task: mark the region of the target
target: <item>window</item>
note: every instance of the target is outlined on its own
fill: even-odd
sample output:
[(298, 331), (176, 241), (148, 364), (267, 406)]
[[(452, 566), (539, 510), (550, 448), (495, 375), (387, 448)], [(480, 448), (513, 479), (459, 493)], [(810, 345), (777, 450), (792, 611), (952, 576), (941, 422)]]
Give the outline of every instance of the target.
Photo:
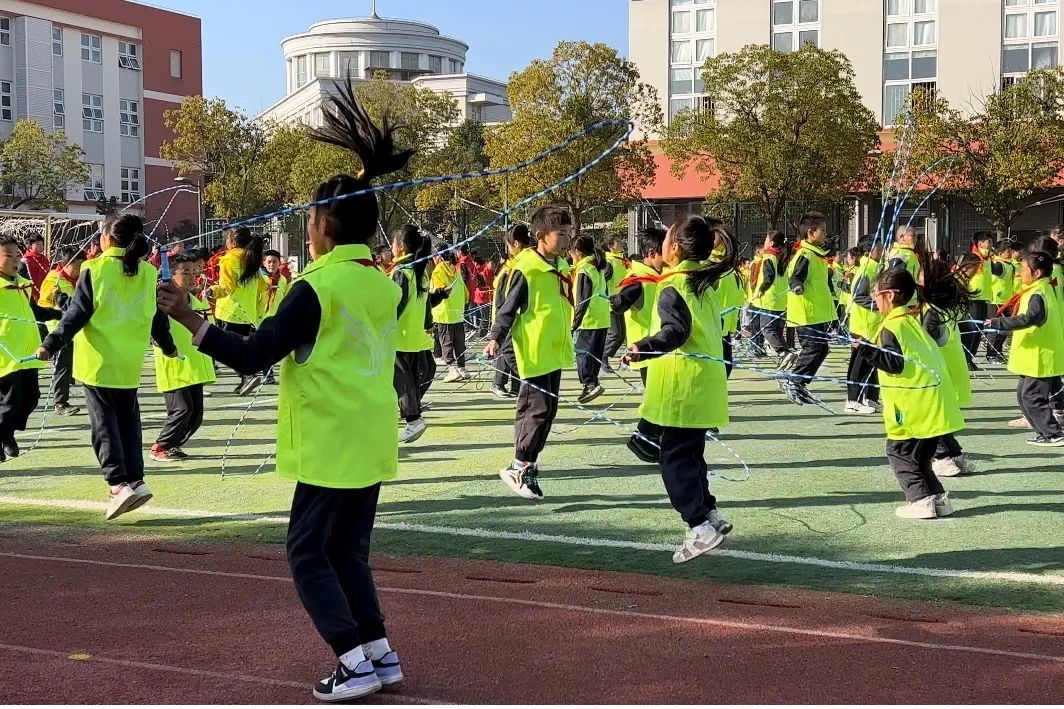
[(338, 52), (337, 56), (338, 60), (338, 71), (340, 77), (346, 77), (349, 75), (353, 76), (357, 75), (358, 67), (358, 52)]
[(673, 11), (671, 17), (671, 30), (673, 34), (682, 33), (687, 33), (691, 31), (690, 20), (691, 13), (685, 11), (681, 12)]
[(693, 68), (672, 68), (670, 76), (670, 94), (688, 94), (692, 92), (693, 80), (694, 72)]
[[(674, 9), (671, 16), (669, 91), (669, 117), (670, 122), (682, 110), (689, 109), (697, 111), (702, 102), (705, 87), (702, 78), (702, 65), (715, 54), (716, 12), (717, 0), (672, 0), (671, 5)], [(795, 0), (785, 0), (789, 4)]]
[(887, 9), (884, 32), (887, 50), (883, 60), (883, 75), (884, 79), (882, 125), (891, 127), (906, 108), (913, 91), (920, 88), (933, 93), (937, 84), (937, 18), (938, 4), (936, 0), (887, 0)]
[(1030, 4), (1028, 0), (1005, 0), (1005, 7), (1025, 6)]
[(52, 37), (52, 52), (53, 56), (63, 57), (63, 32), (62, 28), (53, 26), (51, 31)]
[(469, 120), (479, 123), (483, 123), (483, 109), (481, 105), (476, 105), (470, 104), (468, 115)]
[(1035, 69), (1048, 69), (1058, 66), (1058, 42), (1033, 43), (1031, 54), (1031, 66)]
[(1054, 68), (1059, 64), (1059, 41), (1060, 32), (1057, 9), (1044, 9), (1047, 5), (1059, 6), (1059, 0), (1005, 0), (1005, 7), (1018, 9), (1005, 12), (1004, 19), (1002, 59), (1002, 86), (1011, 85), (1004, 80), (1011, 79), (1013, 83), (1030, 70)]
[(799, 23), (819, 22), (819, 0), (799, 0)]
[(777, 25), (788, 25), (793, 24), (793, 4), (792, 0), (777, 0), (773, 6), (773, 23)]
[(400, 55), (400, 65), (402, 69), (415, 70), (420, 68), (420, 55), (416, 53), (402, 52)]
[(81, 33), (81, 57), (83, 61), (88, 61), (94, 63), (102, 63), (102, 40), (100, 36)]
[(691, 45), (690, 41), (672, 41), (671, 60), (673, 64), (684, 64), (692, 62)]
[(909, 14), (909, 4), (908, 0), (887, 0), (887, 9), (886, 13), (888, 17), (901, 16), (905, 16)]
[(178, 50), (170, 50), (170, 74), (172, 78), (182, 78), (182, 52)]
[(0, 17), (0, 45), (4, 45), (6, 46), (11, 44), (11, 37), (10, 33), (11, 27), (11, 19), (8, 17)]
[(125, 99), (120, 99), (120, 135), (130, 137), (139, 137), (140, 120), (139, 119), (139, 102)]
[(1028, 25), (1028, 14), (1024, 13), (1012, 13), (1005, 16), (1005, 39), (1026, 38), (1029, 36)]
[(783, 33), (774, 33), (772, 45), (774, 50), (782, 52), (789, 52), (793, 50), (792, 40), (793, 34), (789, 32)]
[(772, 45), (775, 50), (783, 52), (793, 51), (806, 44), (819, 45), (820, 17), (820, 0), (775, 0), (772, 5), (772, 18), (773, 22)]
[(705, 61), (714, 55), (715, 41), (714, 39), (701, 39), (696, 41), (696, 61), (699, 65), (704, 64)]
[(104, 166), (101, 164), (88, 164), (89, 174), (89, 179), (85, 186), (84, 193), (84, 199), (87, 201), (98, 201), (105, 198), (104, 179)]
[(329, 77), (331, 74), (331, 56), (327, 53), (316, 53), (314, 56), (314, 77)]
[(63, 89), (53, 89), (53, 120), (54, 128), (58, 129), (65, 128), (65, 93)]
[(297, 88), (305, 85), (308, 81), (307, 55), (302, 55), (296, 58), (297, 74)]
[(698, 10), (696, 14), (696, 31), (700, 33), (714, 31), (715, 27), (715, 9), (707, 9), (705, 10)]
[(103, 99), (102, 95), (82, 93), (83, 117), (83, 131), (88, 132), (102, 133), (104, 128)]
[(12, 83), (8, 81), (0, 81), (0, 120), (10, 121), (13, 119), (12, 104)]
[(818, 46), (818, 40), (819, 30), (806, 30), (799, 32), (799, 46), (803, 46), (809, 44), (813, 46)]
[(937, 0), (914, 0), (914, 14), (935, 14), (937, 11)]
[(458, 60), (449, 60), (449, 72), (452, 74), (456, 74), (460, 73), (460, 68)]
[(1054, 11), (1050, 12), (1038, 12), (1034, 13), (1034, 37), (1044, 37), (1057, 36), (1058, 32), (1057, 27), (1057, 13)]
[(118, 45), (119, 49), (119, 67), (134, 70), (140, 70), (141, 66), (138, 54), (138, 48), (136, 44), (119, 41)]
[(887, 38), (886, 47), (907, 47), (909, 43), (908, 36), (909, 23), (896, 23), (887, 25)]
[(430, 55), (429, 58), (429, 65), (430, 71), (434, 74), (443, 74), (443, 57)]
[(121, 167), (121, 199), (122, 203), (131, 203), (135, 202), (141, 198), (140, 181), (140, 168)]
[(934, 21), (913, 22), (913, 46), (921, 46), (934, 45), (936, 42), (935, 25)]
[(390, 68), (390, 53), (386, 51), (371, 51), (369, 54), (369, 59), (368, 66), (373, 69), (380, 68)]

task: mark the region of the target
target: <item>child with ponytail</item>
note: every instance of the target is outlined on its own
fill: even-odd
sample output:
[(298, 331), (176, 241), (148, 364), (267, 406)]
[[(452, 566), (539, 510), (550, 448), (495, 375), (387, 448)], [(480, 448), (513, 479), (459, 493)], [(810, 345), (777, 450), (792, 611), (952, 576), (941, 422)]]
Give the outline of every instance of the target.
[[(63, 247), (56, 252), (56, 265), (45, 277), (41, 284), (38, 306), (49, 311), (54, 319), (49, 319), (48, 332), (54, 330), (59, 319), (73, 296), (81, 266), (86, 259), (83, 252), (73, 247)], [(73, 347), (67, 346), (55, 355), (52, 388), (54, 411), (57, 416), (70, 416), (80, 412), (80, 408), (70, 405), (70, 392), (73, 381)]]
[(875, 281), (873, 298), (884, 320), (874, 338), (875, 346), (859, 338), (851, 345), (879, 371), (884, 420), (887, 438), (886, 455), (905, 496), (906, 504), (896, 510), (897, 516), (906, 519), (931, 519), (951, 515), (954, 510), (942, 485), (932, 468), (939, 437), (962, 430), (965, 425), (941, 350), (924, 328), (920, 319), (921, 306), (910, 306), (919, 289), (911, 272), (905, 268), (893, 267), (880, 274)]
[(73, 295), (58, 325), (45, 339), (36, 356), (46, 361), (73, 341), (73, 377), (84, 385), (92, 444), (110, 490), (106, 519), (113, 519), (146, 503), (153, 496), (144, 480), (142, 432), (138, 395), (145, 349), (152, 339), (166, 358), (178, 356), (167, 318), (157, 307), (155, 295), (158, 271), (144, 260), (149, 252), (140, 216), (113, 214), (105, 219), (102, 228), (100, 256), (83, 263)]
[[(533, 245), (527, 224), (516, 224), (507, 231), (504, 238), (508, 258), (499, 270), (493, 282), (492, 327), (497, 323), (498, 312), (507, 295), (510, 277), (514, 269), (514, 263), (519, 254)], [(495, 372), (492, 393), (499, 399), (513, 399), (517, 397), (520, 386), (511, 335), (508, 333), (500, 344), (500, 350), (495, 363)]]
[[(646, 393), (639, 412), (641, 419), (659, 428), (659, 467), (670, 501), (688, 527), (688, 535), (673, 554), (673, 563), (684, 563), (719, 546), (733, 527), (718, 512), (715, 497), (709, 492), (708, 469), (704, 455), (707, 431), (725, 426), (728, 422), (727, 377), (723, 357), (721, 310), (714, 285), (734, 269), (736, 256), (733, 239), (723, 228), (713, 228), (702, 216), (691, 216), (673, 223), (664, 240), (663, 255), (667, 267), (658, 284), (649, 335), (630, 346), (626, 359), (632, 362), (647, 362)], [(717, 260), (709, 261), (717, 244), (724, 247)]]
[(430, 332), (432, 324), (428, 295), (429, 285), (427, 257), (431, 247), (430, 239), (414, 225), (407, 225), (393, 232), (391, 248), (392, 258), (390, 274), (393, 281), (401, 290), (402, 294), (397, 310), (398, 331), (396, 341), (396, 358), (393, 383), (399, 398), (400, 414), (405, 422), (405, 427), (399, 438), (401, 443), (413, 443), (422, 436), (427, 426), (422, 414), (421, 397), (424, 364), (427, 352), (431, 354), (433, 342)]
[(570, 250), (573, 263), (574, 313), (572, 329), (574, 334), (578, 377), (583, 388), (577, 400), (582, 404), (589, 403), (605, 392), (599, 381), (599, 373), (602, 367), (607, 334), (611, 325), (608, 285), (604, 272), (607, 266), (605, 254), (596, 251), (594, 240), (589, 236), (583, 235), (574, 240)]
[[(295, 281), (274, 316), (265, 318), (256, 332), (245, 336), (212, 325), (188, 308), (187, 298), (168, 283), (159, 287), (159, 302), (173, 318), (190, 331), (199, 350), (249, 376), (281, 361), (277, 457), (278, 474), (296, 481), (287, 539), (288, 556), (296, 589), (315, 626), (339, 659), (334, 672), (315, 685), (314, 696), (329, 703), (365, 696), (404, 679), (398, 658), (389, 645), (369, 561), (371, 535), (382, 482), (397, 477), (398, 434), (395, 422), (397, 399), (392, 381), (400, 288), (374, 265), (369, 244), (376, 233), (379, 208), (374, 193), (347, 196), (370, 188), (374, 179), (404, 168), (413, 151), (396, 149), (387, 114), (378, 128), (359, 104), (350, 78), (324, 106), (324, 128), (313, 131), (313, 138), (354, 152), (363, 166), (358, 176), (337, 175), (316, 187), (307, 227), (312, 261)], [(358, 441), (351, 438), (357, 424)]]
[[(260, 275), (263, 261), (263, 239), (254, 236), (246, 226), (226, 231), (226, 252), (218, 259), (218, 280), (211, 290), (211, 296), (217, 300), (214, 311), (217, 324), (220, 328), (242, 335), (249, 335), (262, 318), (267, 297), (267, 285)], [(242, 376), (233, 393), (244, 397), (253, 392), (261, 383), (261, 375), (257, 373), (251, 376)]]

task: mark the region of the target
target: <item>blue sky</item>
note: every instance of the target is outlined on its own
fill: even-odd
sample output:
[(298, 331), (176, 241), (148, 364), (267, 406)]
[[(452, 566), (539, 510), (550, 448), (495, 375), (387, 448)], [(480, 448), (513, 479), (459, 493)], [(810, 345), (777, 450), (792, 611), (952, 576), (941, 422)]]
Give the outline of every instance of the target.
[[(382, 16), (425, 21), (438, 27), (443, 34), (460, 39), (469, 45), (466, 71), (503, 80), (536, 58), (546, 58), (559, 41), (577, 39), (608, 44), (627, 54), (627, 0), (377, 0), (377, 12)], [(202, 19), (204, 52), (204, 93), (208, 96), (219, 96), (255, 115), (284, 95), (284, 64), (279, 42), (283, 37), (305, 31), (315, 21), (339, 17), (368, 16), (372, 0), (148, 0), (151, 4), (196, 15)]]

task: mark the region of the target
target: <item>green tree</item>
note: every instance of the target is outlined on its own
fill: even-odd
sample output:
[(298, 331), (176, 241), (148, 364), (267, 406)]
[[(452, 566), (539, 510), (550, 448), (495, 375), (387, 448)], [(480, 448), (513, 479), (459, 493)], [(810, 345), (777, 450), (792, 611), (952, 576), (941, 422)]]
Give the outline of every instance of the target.
[(673, 172), (681, 176), (691, 167), (704, 176), (719, 175), (720, 185), (715, 200), (755, 200), (771, 228), (778, 228), (787, 201), (797, 200), (831, 204), (861, 185), (874, 165), (867, 155), (877, 142), (877, 120), (863, 104), (854, 84), (854, 70), (844, 54), (807, 45), (797, 52), (783, 53), (764, 45), (750, 45), (735, 53), (725, 53), (707, 60), (701, 72), (706, 94), (713, 98), (713, 111), (682, 110), (671, 122), (663, 148), (673, 162)]
[[(509, 78), (508, 96), (514, 119), (487, 131), (485, 151), (493, 168), (513, 166), (557, 144), (597, 122), (610, 119), (632, 120), (654, 134), (661, 126), (661, 112), (655, 89), (639, 81), (639, 74), (634, 64), (606, 45), (583, 42), (561, 42), (548, 60), (537, 60)], [(643, 139), (629, 142), (589, 172), (556, 191), (547, 199), (566, 204), (573, 211), (579, 232), (582, 212), (599, 204), (635, 201), (654, 178), (654, 161), (649, 147)], [(616, 131), (599, 131), (578, 141), (566, 149), (505, 179), (510, 204), (527, 197), (571, 174), (607, 148), (617, 137)]]
[[(474, 178), (450, 183), (428, 185), (418, 192), (416, 202), (418, 209), (426, 215), (426, 221), (433, 231), (457, 232), (460, 227), (453, 218), (461, 213), (471, 216), (464, 224), (465, 228), (475, 230), (495, 218), (496, 214), (469, 204), (470, 202), (492, 208), (497, 201), (496, 194), (491, 181), (486, 178)], [(466, 120), (449, 132), (444, 146), (429, 155), (423, 168), (425, 174), (442, 175), (478, 172), (487, 168), (489, 163), (485, 150), (485, 126), (478, 121)]]
[(66, 189), (86, 184), (89, 174), (80, 146), (70, 144), (64, 131), (47, 132), (34, 120), (21, 120), (14, 125), (11, 135), (0, 144), (0, 206), (7, 209), (47, 209), (63, 211), (67, 208)]
[[(908, 110), (911, 122), (907, 179), (911, 185), (926, 168), (933, 167), (922, 179), (923, 185), (937, 184), (941, 192), (954, 195), (965, 201), (1000, 233), (1004, 233), (1022, 213), (1031, 197), (1038, 192), (1054, 187), (1064, 168), (1064, 69), (1034, 71), (1013, 85), (981, 99), (967, 113), (954, 109), (942, 98), (915, 91), (911, 97)], [(893, 167), (893, 155), (885, 155), (881, 162), (885, 174)]]

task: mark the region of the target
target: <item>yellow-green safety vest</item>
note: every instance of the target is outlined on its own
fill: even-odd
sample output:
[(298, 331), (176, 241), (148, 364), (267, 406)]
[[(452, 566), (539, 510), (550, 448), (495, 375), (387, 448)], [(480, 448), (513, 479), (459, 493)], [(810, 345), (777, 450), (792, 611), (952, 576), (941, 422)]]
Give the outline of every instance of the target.
[(526, 311), (518, 314), (512, 328), (512, 340), (519, 374), (522, 379), (528, 379), (573, 366), (575, 359), (571, 330), (573, 319), (573, 306), (571, 300), (571, 284), (567, 276), (533, 249), (525, 249), (514, 259), (513, 268), (523, 274), (528, 287), (528, 302)]
[(870, 340), (875, 336), (878, 331), (883, 319), (873, 301), (871, 309), (864, 307), (853, 298), (853, 292), (862, 279), (868, 279), (870, 289), (878, 275), (880, 266), (878, 262), (863, 254), (851, 278), (849, 303), (847, 309), (849, 320), (849, 330), (851, 334)]
[(828, 281), (828, 268), (826, 250), (802, 240), (787, 269), (786, 280), (789, 282), (799, 257), (804, 255), (809, 264), (803, 295), (798, 295), (788, 290), (787, 301), (787, 315), (788, 325), (803, 326), (829, 323), (835, 320), (837, 316), (835, 305), (831, 296)]
[(608, 288), (608, 295), (615, 295), (619, 290), (620, 282), (626, 277), (627, 269), (624, 256), (607, 251), (606, 258), (612, 269), (610, 278), (607, 284)]
[(34, 355), (42, 343), (40, 334), (30, 302), (32, 297), (32, 282), (16, 274), (12, 281), (0, 276), (0, 377), (22, 370), (43, 368), (45, 363), (37, 359), (27, 362), (18, 362), (22, 358)]
[(973, 298), (976, 300), (990, 302), (992, 299), (992, 281), (991, 262), (989, 258), (981, 254), (977, 254), (981, 259), (980, 265), (969, 281), (968, 288), (974, 293)]
[(971, 403), (972, 397), (972, 388), (969, 370), (962, 343), (958, 323), (952, 320), (948, 320), (942, 313), (943, 326), (949, 330), (949, 339), (941, 348), (947, 371), (959, 406), (964, 407)]
[(1046, 378), (1064, 375), (1064, 324), (1061, 319), (1061, 301), (1052, 291), (1049, 279), (1043, 278), (1024, 288), (1021, 293), (1017, 312), (1021, 314), (1026, 312), (1032, 297), (1037, 294), (1041, 295), (1047, 312), (1046, 322), (1040, 326), (1029, 327), (1013, 331), (1007, 367), (1010, 372), (1027, 377)]
[(609, 287), (603, 273), (595, 265), (593, 256), (586, 256), (576, 263), (573, 269), (573, 290), (574, 298), (578, 297), (576, 290), (576, 285), (580, 275), (584, 275), (591, 281), (591, 294), (582, 320), (577, 329), (586, 330), (608, 329), (610, 325), (610, 305), (608, 299)]
[(400, 352), (421, 352), (433, 349), (433, 339), (425, 329), (425, 319), (427, 304), (429, 280), (428, 276), (423, 276), (422, 291), (418, 293), (414, 269), (407, 264), (414, 259), (412, 255), (405, 255), (395, 260), (392, 270), (402, 269), (405, 273), (406, 306), (399, 316), (397, 324), (396, 350)]
[(86, 385), (104, 388), (135, 389), (139, 387), (145, 352), (150, 341), (152, 320), (157, 311), (156, 298), (157, 270), (147, 262), (139, 261), (136, 275), (126, 275), (123, 269), (124, 248), (112, 247), (82, 265), (82, 276), (89, 275), (93, 297), (93, 313), (87, 324), (74, 337), (74, 378)]
[(731, 334), (738, 330), (740, 310), (744, 302), (742, 283), (738, 273), (734, 271), (729, 271), (718, 280), (714, 287), (717, 292), (718, 304), (722, 313), (722, 330), (724, 334)]
[(276, 285), (271, 285), (271, 278), (268, 273), (262, 275), (264, 289), (261, 293), (262, 301), (259, 308), (259, 312), (263, 314), (263, 318), (276, 315), (280, 304), (290, 289), (290, 284), (284, 276), (279, 274)]
[(1014, 266), (1010, 260), (994, 258), (993, 263), (998, 263), (1002, 270), (1002, 276), (993, 275), (992, 266), (990, 280), (991, 286), (990, 303), (1000, 306), (1006, 303), (1015, 295)]
[[(321, 306), (321, 320), (314, 346), (305, 361), (297, 361), (298, 350), (282, 360), (278, 406), (277, 471), (281, 476), (319, 487), (342, 489), (365, 488), (397, 477), (398, 431), (394, 421), (398, 404), (393, 382), (397, 308), (401, 295), (399, 287), (377, 268), (357, 262), (371, 262), (372, 256), (368, 245), (345, 243), (311, 263), (298, 278), (311, 286)], [(357, 445), (350, 442), (355, 426), (358, 434)]]
[(907, 244), (900, 244), (896, 243), (892, 247), (888, 256), (888, 263), (897, 259), (904, 261), (904, 267), (910, 274), (913, 278), (915, 282), (919, 282), (921, 268), (918, 256), (913, 245)]
[[(167, 392), (191, 386), (213, 383), (216, 379), (212, 358), (199, 351), (192, 343), (193, 335), (189, 330), (171, 319), (171, 332), (178, 354), (182, 357), (172, 358), (168, 357), (155, 345), (153, 349), (157, 389), (161, 392)], [(189, 307), (204, 317), (209, 313), (209, 305), (190, 293), (189, 298)]]
[[(761, 264), (757, 272), (757, 278), (753, 286), (751, 303), (758, 309), (775, 312), (782, 312), (787, 310), (788, 296), (788, 280), (780, 269), (778, 257), (774, 254), (763, 254)], [(773, 266), (775, 277), (772, 283), (762, 296), (758, 294), (764, 282), (764, 267), (766, 262), (771, 262)]]
[(262, 294), (266, 286), (259, 274), (242, 284), (240, 278), (243, 272), (242, 259), (246, 249), (233, 248), (221, 256), (218, 263), (219, 269), (219, 284), (215, 287), (223, 293), (217, 297), (214, 314), (216, 319), (227, 323), (259, 325), (263, 316), (264, 299)]
[[(706, 290), (701, 297), (696, 297), (689, 284), (688, 274), (703, 265), (693, 261), (685, 261), (667, 271), (657, 290), (657, 299), (667, 289), (674, 289), (684, 301), (691, 314), (691, 334), (687, 341), (672, 353), (648, 361), (645, 394), (639, 413), (641, 418), (660, 426), (700, 429), (719, 428), (728, 425), (728, 397), (725, 365), (719, 360), (723, 355), (720, 307), (717, 292), (711, 288)], [(652, 310), (651, 333), (657, 333), (661, 327), (661, 320), (656, 302)], [(710, 359), (691, 355), (708, 355), (719, 359)]]
[[(626, 328), (626, 339), (629, 346), (649, 336), (656, 300), (656, 296), (659, 285), (656, 281), (649, 280), (641, 283), (643, 294), (641, 307), (633, 307), (624, 312)], [(633, 261), (630, 265), (626, 277), (656, 277), (660, 275), (656, 269), (640, 261)], [(631, 366), (636, 369), (645, 368), (648, 362), (632, 362)]]
[[(905, 359), (903, 371), (899, 374), (890, 374), (882, 370), (878, 372), (883, 404), (883, 414), (887, 438), (891, 440), (929, 439), (963, 430), (965, 424), (942, 352), (907, 306), (900, 306), (888, 313), (880, 330), (887, 330), (894, 334)], [(878, 333), (875, 341), (881, 342)]]
[[(75, 285), (65, 278), (57, 271), (53, 269), (45, 276), (42, 282), (38, 299), (38, 306), (49, 309), (60, 310), (56, 301), (56, 295), (62, 293), (69, 298), (73, 296)], [(46, 327), (49, 333), (58, 328), (59, 320), (49, 320)]]
[(447, 261), (441, 261), (432, 271), (431, 280), (432, 290), (450, 289), (449, 296), (432, 308), (432, 316), (435, 323), (442, 324), (456, 324), (464, 322), (467, 290), (459, 271), (455, 265)]

